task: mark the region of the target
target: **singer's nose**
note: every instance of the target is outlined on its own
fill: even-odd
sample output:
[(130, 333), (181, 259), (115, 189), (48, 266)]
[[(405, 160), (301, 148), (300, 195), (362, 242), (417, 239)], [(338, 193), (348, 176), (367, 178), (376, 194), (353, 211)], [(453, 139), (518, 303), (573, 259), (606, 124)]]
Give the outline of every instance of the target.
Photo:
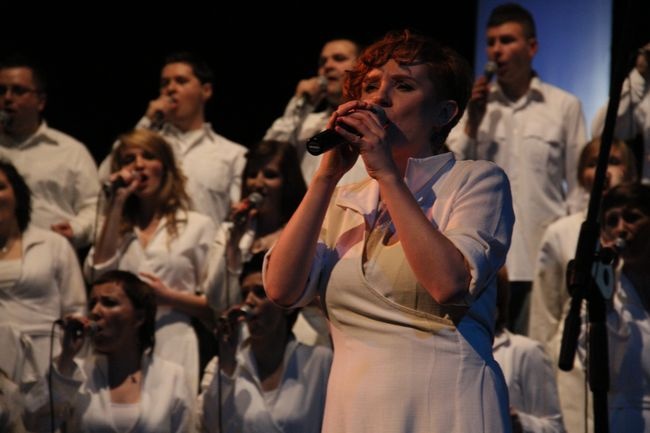
[(98, 302), (93, 305), (92, 305), (88, 314), (88, 318), (91, 320), (96, 321), (99, 319), (100, 315), (99, 313), (101, 308), (99, 302)]
[(382, 85), (375, 91), (370, 94), (366, 101), (382, 107), (386, 107), (390, 105), (390, 91), (388, 88), (388, 86)]
[(134, 167), (138, 169), (142, 169), (144, 167), (145, 159), (143, 156), (144, 155), (137, 155), (134, 160)]
[(265, 181), (265, 177), (262, 171), (263, 170), (259, 170), (254, 178), (251, 179), (251, 183), (253, 187), (253, 189), (258, 189), (264, 186)]

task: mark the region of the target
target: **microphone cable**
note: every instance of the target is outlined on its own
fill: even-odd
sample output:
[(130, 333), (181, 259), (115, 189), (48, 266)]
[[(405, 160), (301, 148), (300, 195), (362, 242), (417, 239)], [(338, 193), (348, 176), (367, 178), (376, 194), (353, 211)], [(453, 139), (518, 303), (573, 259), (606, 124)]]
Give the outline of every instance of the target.
[[(88, 280), (87, 282), (90, 287), (87, 288), (88, 294), (95, 280), (95, 261), (94, 257), (96, 252), (95, 248), (98, 242), (100, 219), (100, 211), (102, 214), (104, 210), (107, 210), (108, 202), (106, 194), (103, 187), (100, 187), (97, 197), (95, 212), (95, 217), (93, 226), (90, 246), (93, 251), (93, 255), (92, 266), (90, 266)], [(87, 256), (84, 260), (88, 260)], [(100, 178), (100, 185), (102, 183)], [(90, 254), (90, 249), (88, 255)], [(83, 263), (82, 268), (83, 270)]]
[(55, 422), (54, 401), (53, 394), (52, 373), (53, 367), (53, 355), (54, 337), (56, 326), (60, 324), (59, 319), (53, 322), (52, 324), (50, 336), (49, 364), (49, 368), (47, 376), (47, 381), (49, 397), (50, 419), (50, 423), (51, 433), (55, 433), (56, 429)]

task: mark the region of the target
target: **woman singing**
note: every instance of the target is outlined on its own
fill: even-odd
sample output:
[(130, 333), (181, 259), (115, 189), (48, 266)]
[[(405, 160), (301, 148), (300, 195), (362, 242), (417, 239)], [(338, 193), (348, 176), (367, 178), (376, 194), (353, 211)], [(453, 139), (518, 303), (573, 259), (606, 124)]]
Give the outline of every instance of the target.
[[(334, 347), (334, 358), (328, 386), (323, 432), (510, 432), (506, 386), (501, 372), (492, 355), (497, 271), (504, 263), (514, 221), (509, 185), (504, 172), (492, 163), (481, 161), (456, 161), (451, 153), (438, 154), (448, 133), (463, 113), (471, 88), (471, 77), (465, 61), (454, 52), (425, 37), (405, 31), (391, 34), (366, 49), (346, 82), (347, 101), (334, 112), (328, 125), (347, 141), (326, 153), (303, 201), (269, 254), (264, 288), (274, 302), (287, 307), (304, 305), (319, 293), (327, 310)], [(371, 179), (336, 189), (336, 183), (360, 156)]]

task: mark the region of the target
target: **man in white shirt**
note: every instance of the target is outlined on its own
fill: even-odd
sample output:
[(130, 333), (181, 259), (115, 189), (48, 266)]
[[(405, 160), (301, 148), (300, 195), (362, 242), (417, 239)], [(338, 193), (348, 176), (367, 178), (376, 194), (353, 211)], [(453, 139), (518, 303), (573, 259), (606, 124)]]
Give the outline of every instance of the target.
[[(346, 76), (346, 71), (351, 70), (355, 63), (360, 52), (360, 45), (348, 39), (336, 39), (326, 42), (322, 49), (319, 60), (318, 76), (299, 81), (295, 94), (289, 102), (282, 117), (278, 118), (267, 131), (264, 139), (269, 140), (287, 141), (296, 146), (305, 182), (309, 183), (319, 165), (321, 156), (314, 156), (306, 152), (305, 145), (308, 139), (324, 129), (332, 113), (342, 102), (343, 83)], [(360, 158), (354, 167), (346, 173), (339, 184), (352, 183), (365, 178), (367, 174)]]
[[(216, 225), (221, 224), (229, 214), (231, 204), (240, 200), (241, 188), (241, 176), (245, 163), (246, 148), (214, 132), (210, 124), (205, 122), (205, 107), (213, 93), (212, 83), (214, 74), (207, 63), (191, 53), (181, 52), (168, 55), (161, 70), (159, 96), (150, 102), (145, 115), (135, 127), (156, 129), (172, 146), (177, 160), (188, 180), (186, 187), (191, 200), (192, 209), (210, 217)], [(101, 179), (106, 179), (110, 173), (110, 155), (101, 164), (100, 173)]]
[(64, 236), (78, 248), (86, 247), (90, 242), (93, 232), (99, 188), (99, 184), (96, 164), (85, 146), (73, 138), (48, 126), (42, 116), (46, 101), (45, 81), (38, 68), (25, 59), (15, 58), (0, 64), (0, 156), (11, 161), (22, 175), (31, 190), (33, 201), (32, 222), (39, 227), (52, 230)]
[(545, 228), (556, 219), (568, 214), (577, 184), (576, 168), (578, 156), (586, 141), (584, 118), (580, 102), (575, 96), (540, 80), (532, 67), (532, 61), (538, 49), (533, 18), (527, 10), (516, 4), (505, 4), (493, 9), (487, 25), (487, 57), (496, 63), (497, 84), (490, 86), (488, 76), (481, 76), (475, 81), (466, 115), (450, 134), (447, 144), (459, 157), (492, 160), (502, 167), (510, 179), (516, 219), (511, 246), (507, 259), (507, 266), (512, 292), (511, 311), (512, 317), (508, 327), (515, 332), (525, 334), (527, 329), (528, 302), (536, 254)]

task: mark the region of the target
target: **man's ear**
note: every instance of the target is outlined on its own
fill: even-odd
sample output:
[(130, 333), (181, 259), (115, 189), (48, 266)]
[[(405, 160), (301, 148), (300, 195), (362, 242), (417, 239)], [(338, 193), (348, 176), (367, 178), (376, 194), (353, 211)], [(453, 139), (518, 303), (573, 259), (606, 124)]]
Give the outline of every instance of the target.
[(446, 101), (439, 102), (436, 108), (435, 123), (436, 127), (440, 128), (446, 125), (453, 120), (457, 114), (459, 110), (457, 102), (452, 100), (444, 100)]
[(204, 102), (207, 102), (212, 96), (213, 92), (213, 88), (211, 83), (205, 83), (201, 85), (202, 89), (202, 93)]

